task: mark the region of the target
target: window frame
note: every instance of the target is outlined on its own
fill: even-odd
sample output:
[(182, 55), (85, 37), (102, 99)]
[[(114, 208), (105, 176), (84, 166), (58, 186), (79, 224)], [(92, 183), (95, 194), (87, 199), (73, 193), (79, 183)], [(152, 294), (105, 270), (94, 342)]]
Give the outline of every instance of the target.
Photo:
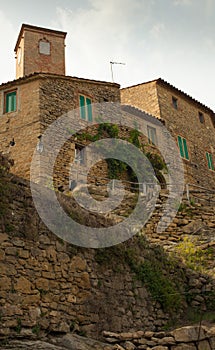
[[(148, 142), (150, 145), (157, 146), (157, 135), (156, 128), (153, 127), (149, 125), (147, 125), (147, 130)], [(154, 132), (154, 136), (155, 137), (151, 137)], [(154, 141), (156, 142), (153, 142), (153, 138), (154, 138)]]
[[(85, 94), (79, 93), (79, 101), (80, 117), (81, 119), (86, 121), (91, 122), (93, 121), (93, 110), (92, 105), (93, 101), (91, 97)], [(82, 99), (82, 103), (81, 101)]]
[[(4, 114), (13, 113), (17, 111), (17, 89), (13, 89), (11, 90), (5, 91), (4, 94), (4, 101), (3, 112)], [(8, 97), (10, 96), (15, 96), (15, 103), (13, 99), (12, 101), (12, 106), (13, 104), (12, 108), (9, 108), (8, 102), (9, 104)]]
[(207, 165), (208, 169), (212, 171), (215, 171), (214, 161), (213, 158), (213, 154), (210, 152), (206, 151), (206, 155)]
[(181, 158), (188, 161), (190, 160), (189, 153), (189, 149), (188, 147), (186, 138), (180, 135), (178, 135), (177, 138), (178, 143), (179, 151)]
[[(75, 143), (74, 154), (74, 163), (80, 165), (85, 165), (85, 161), (86, 161), (85, 157), (84, 146), (78, 145), (80, 144)], [(82, 153), (82, 158), (81, 155), (81, 151)]]
[[(38, 45), (38, 50), (40, 55), (49, 56), (51, 55), (51, 45), (50, 41), (49, 41), (45, 39), (40, 39)], [(48, 45), (48, 51), (47, 48), (46, 49), (44, 45), (43, 47), (43, 44)]]
[(172, 96), (172, 104), (174, 109), (177, 110), (178, 110), (178, 98), (177, 98), (174, 96)]
[(199, 120), (201, 124), (204, 124), (205, 122), (205, 118), (203, 113), (199, 111), (198, 114)]

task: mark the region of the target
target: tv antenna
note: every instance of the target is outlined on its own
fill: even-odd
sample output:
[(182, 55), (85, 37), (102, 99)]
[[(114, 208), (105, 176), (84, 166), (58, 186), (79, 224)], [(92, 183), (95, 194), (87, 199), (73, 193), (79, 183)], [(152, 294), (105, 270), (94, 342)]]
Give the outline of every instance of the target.
[(123, 65), (125, 65), (125, 63), (117, 62), (110, 61), (111, 68), (112, 82), (114, 82), (113, 67), (114, 64)]

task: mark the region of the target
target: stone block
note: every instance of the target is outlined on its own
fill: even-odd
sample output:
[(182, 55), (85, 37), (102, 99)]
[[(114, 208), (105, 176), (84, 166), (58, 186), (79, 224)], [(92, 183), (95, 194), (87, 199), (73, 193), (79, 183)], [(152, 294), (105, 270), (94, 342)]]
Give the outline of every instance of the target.
[(208, 341), (206, 340), (202, 341), (201, 340), (199, 344), (198, 345), (198, 350), (211, 350), (211, 347)]
[(197, 326), (187, 326), (175, 330), (171, 332), (172, 335), (177, 342), (182, 342), (184, 343), (189, 342), (196, 341), (199, 339), (201, 340), (206, 338), (206, 334), (204, 329), (202, 327), (200, 333), (199, 332), (199, 327)]
[(17, 282), (14, 288), (16, 291), (26, 294), (31, 294), (32, 290), (32, 284), (28, 279), (24, 277), (20, 277), (17, 281)]

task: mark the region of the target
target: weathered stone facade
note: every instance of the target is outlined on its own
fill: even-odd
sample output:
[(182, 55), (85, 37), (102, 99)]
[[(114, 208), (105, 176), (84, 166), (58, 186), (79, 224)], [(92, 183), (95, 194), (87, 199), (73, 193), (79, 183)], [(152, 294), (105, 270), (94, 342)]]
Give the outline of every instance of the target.
[[(0, 134), (1, 150), (4, 154), (8, 154), (14, 161), (14, 165), (11, 169), (12, 172), (24, 178), (30, 178), (30, 167), (33, 153), (38, 143), (38, 136), (42, 134), (47, 127), (59, 117), (68, 112), (79, 108), (79, 95), (83, 94), (91, 97), (93, 103), (108, 101), (117, 103), (120, 99), (119, 85), (115, 84), (69, 77), (46, 74), (34, 74), (34, 75), (17, 80), (0, 86), (0, 104), (1, 108), (0, 115)], [(16, 91), (17, 97), (17, 105), (16, 110), (9, 113), (5, 113), (5, 94), (10, 90)], [(62, 168), (64, 170), (65, 164), (69, 167), (71, 156), (74, 153), (74, 149), (69, 155), (69, 159), (64, 159), (64, 164), (61, 159), (60, 171), (63, 178)], [(66, 176), (68, 179), (68, 169), (66, 169)], [(80, 116), (78, 112), (78, 121), (80, 121)], [(11, 147), (11, 140), (15, 143)]]
[(180, 136), (186, 138), (189, 156), (189, 160), (183, 159), (187, 183), (192, 183), (209, 188), (215, 188), (215, 171), (208, 169), (206, 152), (211, 153), (215, 164), (215, 151), (214, 147), (215, 143), (214, 112), (189, 96), (161, 79), (129, 87), (121, 90), (121, 103), (134, 106), (165, 121), (165, 125), (177, 142), (177, 137)]

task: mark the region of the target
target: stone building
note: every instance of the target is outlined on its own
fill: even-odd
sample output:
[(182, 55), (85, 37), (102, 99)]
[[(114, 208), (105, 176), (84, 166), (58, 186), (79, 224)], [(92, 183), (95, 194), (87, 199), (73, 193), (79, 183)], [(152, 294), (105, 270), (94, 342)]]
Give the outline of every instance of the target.
[(20, 177), (29, 178), (31, 161), (33, 153), (38, 143), (38, 138), (51, 123), (64, 114), (70, 111), (81, 107), (78, 118), (89, 122), (92, 118), (92, 104), (104, 102), (120, 102), (120, 92), (118, 84), (73, 77), (65, 76), (65, 48), (64, 41), (67, 33), (23, 24), (15, 47), (16, 59), (16, 80), (2, 84), (0, 87), (0, 137), (1, 151), (15, 161), (11, 171)]
[[(123, 113), (130, 113), (130, 125), (134, 124), (132, 118), (143, 128), (148, 137), (143, 143), (149, 143), (152, 151), (160, 148), (162, 141), (158, 119), (162, 121), (178, 143), (179, 150), (183, 160), (187, 182), (215, 188), (214, 157), (215, 133), (214, 131), (215, 119), (213, 111), (172, 86), (161, 79), (120, 90), (119, 84), (74, 77), (65, 76), (65, 44), (66, 32), (59, 31), (23, 24), (20, 31), (15, 48), (16, 60), (16, 80), (0, 85), (0, 137), (1, 151), (15, 161), (11, 171), (21, 177), (29, 179), (31, 162), (34, 151), (38, 146), (39, 152), (42, 146), (41, 136), (48, 127), (61, 116), (73, 110), (77, 111), (74, 122), (81, 122), (87, 125), (96, 118), (94, 103), (112, 102), (128, 106), (121, 111), (123, 120)], [(56, 177), (59, 187), (62, 179), (68, 178), (71, 158), (79, 154), (83, 144), (74, 139), (69, 141), (60, 152), (56, 164)], [(95, 172), (99, 177), (105, 176), (105, 166), (98, 166)], [(125, 137), (130, 132), (125, 127), (120, 136)], [(40, 156), (44, 159), (48, 156), (44, 153)]]
[[(215, 190), (215, 115), (212, 110), (160, 78), (152, 81), (128, 87), (121, 90), (121, 103), (133, 106), (164, 120), (166, 128), (170, 131), (178, 146), (180, 154), (183, 160), (186, 178), (186, 182), (189, 183), (204, 186)], [(156, 138), (156, 130), (153, 130), (154, 136)]]

